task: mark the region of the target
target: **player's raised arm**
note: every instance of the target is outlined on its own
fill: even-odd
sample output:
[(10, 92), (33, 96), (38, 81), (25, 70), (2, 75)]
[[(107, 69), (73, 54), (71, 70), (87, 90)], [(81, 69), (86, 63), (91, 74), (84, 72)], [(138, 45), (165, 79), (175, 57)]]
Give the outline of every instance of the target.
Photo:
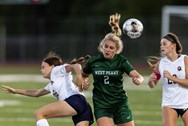
[(79, 90), (79, 91), (83, 91), (82, 86), (83, 81), (82, 74), (82, 69), (81, 65), (76, 63), (77, 64), (70, 64), (65, 67), (67, 72), (74, 71), (76, 75), (75, 74), (76, 78), (76, 85), (78, 86)]

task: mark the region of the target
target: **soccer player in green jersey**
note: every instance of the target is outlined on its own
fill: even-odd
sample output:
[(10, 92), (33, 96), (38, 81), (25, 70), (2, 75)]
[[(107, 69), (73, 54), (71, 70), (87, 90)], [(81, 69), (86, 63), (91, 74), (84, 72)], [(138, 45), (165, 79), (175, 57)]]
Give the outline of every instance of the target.
[(120, 54), (123, 48), (123, 43), (119, 36), (122, 34), (121, 30), (119, 27), (120, 14), (110, 15), (109, 25), (110, 24), (113, 32), (107, 34), (101, 42), (98, 48), (101, 54), (91, 57), (87, 62), (83, 68), (83, 76), (84, 80), (83, 88), (86, 89), (89, 87), (88, 78), (91, 73), (94, 79), (93, 86), (94, 86), (93, 91), (93, 96), (94, 114), (97, 122), (97, 126), (114, 126), (114, 124), (121, 126), (133, 126), (135, 125), (133, 120), (132, 113), (130, 108), (126, 91), (123, 88), (123, 76), (125, 72), (130, 78), (131, 76), (133, 84), (139, 85), (145, 80), (133, 67), (129, 62), (126, 57)]

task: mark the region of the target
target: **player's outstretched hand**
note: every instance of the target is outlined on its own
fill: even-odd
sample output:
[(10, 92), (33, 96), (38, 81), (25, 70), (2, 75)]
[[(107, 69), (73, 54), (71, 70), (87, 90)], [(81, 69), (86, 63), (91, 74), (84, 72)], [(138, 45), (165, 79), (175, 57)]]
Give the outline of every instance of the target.
[(15, 92), (16, 94), (15, 89), (5, 85), (0, 86), (4, 89), (3, 90), (9, 93), (15, 94)]

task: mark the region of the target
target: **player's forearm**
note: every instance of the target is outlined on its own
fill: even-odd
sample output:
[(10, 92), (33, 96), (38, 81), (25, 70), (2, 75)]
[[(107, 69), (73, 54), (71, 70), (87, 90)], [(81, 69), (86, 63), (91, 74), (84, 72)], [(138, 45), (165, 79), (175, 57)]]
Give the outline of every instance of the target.
[(183, 86), (184, 86), (188, 87), (188, 79), (180, 79), (173, 76), (172, 76), (168, 79), (170, 80), (174, 83), (177, 83)]
[(144, 80), (143, 76), (139, 74), (138, 81), (139, 79), (139, 84), (141, 84)]
[(32, 97), (38, 97), (37, 92), (37, 90), (31, 90), (19, 89), (15, 89), (15, 94), (18, 94)]
[(73, 68), (76, 74), (76, 84), (78, 87), (81, 92), (82, 90), (82, 85), (83, 81), (82, 74), (82, 68), (80, 64), (75, 64)]
[(74, 70), (77, 76), (78, 74), (78, 76), (82, 75), (82, 68), (80, 64), (75, 64), (73, 67)]

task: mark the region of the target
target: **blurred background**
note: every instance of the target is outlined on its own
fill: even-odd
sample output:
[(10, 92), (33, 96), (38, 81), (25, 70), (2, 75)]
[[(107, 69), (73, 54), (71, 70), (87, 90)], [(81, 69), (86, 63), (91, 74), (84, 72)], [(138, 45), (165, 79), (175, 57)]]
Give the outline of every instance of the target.
[[(160, 39), (162, 31), (162, 13), (164, 6), (187, 6), (188, 1), (184, 0), (162, 0), (158, 1), (144, 0), (101, 0), (88, 1), (84, 0), (0, 0), (0, 64), (14, 63), (18, 63), (22, 64), (40, 62), (43, 57), (50, 51), (54, 51), (59, 54), (67, 61), (87, 54), (94, 55), (98, 54), (97, 48), (99, 43), (106, 33), (111, 31), (108, 21), (110, 15), (117, 13), (121, 14), (121, 19), (120, 26), (122, 27), (123, 23), (129, 18), (137, 18), (144, 24), (144, 30), (142, 36), (137, 39), (129, 39), (126, 35), (122, 35), (122, 39), (124, 42), (124, 49), (122, 54), (129, 58), (134, 63), (145, 64), (145, 57), (151, 55), (158, 55), (159, 51)], [(163, 25), (169, 25), (170, 31), (178, 35), (184, 47), (184, 53), (187, 53), (188, 44), (186, 43), (188, 38), (188, 14), (176, 14), (170, 16), (170, 23), (167, 22)], [(188, 13), (188, 9), (184, 12)]]
[[(132, 84), (131, 80), (126, 79), (125, 84), (125, 88), (128, 94), (136, 125), (143, 126), (162, 126), (161, 111), (161, 83), (156, 88), (151, 90), (147, 84), (147, 78), (151, 71), (149, 70), (145, 57), (153, 55), (159, 55), (160, 51), (160, 37), (170, 31), (176, 34), (182, 43), (184, 49), (183, 53), (188, 54), (188, 0), (95, 0), (91, 1), (87, 0), (0, 0), (0, 84), (12, 86), (16, 88), (35, 89), (43, 88), (47, 82), (40, 74), (40, 67), (41, 61), (48, 52), (53, 51), (61, 55), (66, 62), (70, 62), (74, 58), (78, 58), (88, 54), (92, 56), (98, 54), (97, 48), (100, 42), (107, 33), (112, 32), (108, 22), (110, 14), (120, 13), (121, 15), (120, 27), (122, 28), (124, 22), (130, 18), (137, 18), (144, 24), (144, 30), (141, 36), (137, 39), (130, 39), (125, 33), (121, 36), (124, 43), (124, 49), (122, 54), (126, 56), (129, 60), (145, 78), (144, 84), (138, 87)], [(35, 99), (17, 95), (11, 95), (0, 90), (0, 126), (31, 126), (35, 125), (35, 120), (33, 114), (40, 107), (55, 101), (56, 100), (48, 96)], [(71, 118), (50, 119), (50, 125), (57, 126), (63, 125), (68, 126), (73, 126)], [(91, 105), (92, 87), (85, 92), (87, 98)], [(177, 126), (182, 126), (183, 124), (180, 118)], [(96, 126), (96, 122), (92, 125)]]

